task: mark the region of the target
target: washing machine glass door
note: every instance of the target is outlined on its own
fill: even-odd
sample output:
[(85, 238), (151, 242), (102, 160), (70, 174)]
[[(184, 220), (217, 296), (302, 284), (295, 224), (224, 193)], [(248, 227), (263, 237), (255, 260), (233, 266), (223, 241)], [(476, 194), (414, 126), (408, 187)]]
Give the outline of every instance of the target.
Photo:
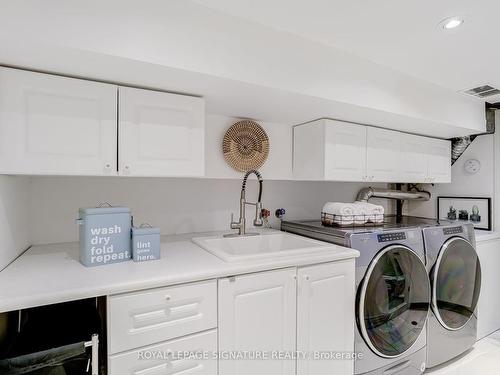
[(410, 248), (400, 245), (391, 245), (381, 250), (373, 260), (370, 265), (358, 291), (358, 313), (357, 320), (360, 331), (367, 345), (377, 354), (382, 357), (389, 358), (400, 356), (411, 348), (423, 331), (429, 311), (431, 294), (429, 280), (424, 263)]
[(467, 241), (460, 237), (453, 237), (445, 242), (441, 249), (437, 259), (435, 265), (431, 271), (432, 291), (432, 309), (438, 320), (444, 327), (450, 330), (457, 330), (465, 326), (472, 317), (478, 301), (481, 282), (481, 270), (479, 260), (476, 252), (473, 246)]

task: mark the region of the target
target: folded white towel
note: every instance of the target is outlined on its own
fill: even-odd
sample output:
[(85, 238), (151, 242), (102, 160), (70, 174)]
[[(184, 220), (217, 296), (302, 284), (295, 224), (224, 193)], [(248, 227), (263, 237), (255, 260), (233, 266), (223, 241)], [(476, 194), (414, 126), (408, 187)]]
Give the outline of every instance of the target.
[(335, 215), (350, 216), (355, 215), (356, 209), (354, 204), (352, 203), (329, 202), (327, 202), (323, 207), (322, 213), (323, 212), (331, 215)]
[(365, 215), (366, 215), (368, 220), (374, 223), (382, 223), (383, 221), (383, 217), (385, 210), (383, 206), (373, 204), (365, 202), (355, 202), (354, 204), (356, 209), (360, 212), (361, 212)]
[(368, 212), (366, 207), (363, 205), (359, 205), (355, 203), (354, 204), (355, 214), (354, 219), (354, 223), (358, 225), (362, 225), (367, 223), (370, 219), (370, 212)]
[[(323, 207), (322, 212), (328, 215), (334, 216), (331, 218), (333, 223), (341, 225), (364, 224), (366, 221), (364, 217), (359, 215), (359, 210), (357, 206), (353, 203), (327, 202)], [(327, 222), (326, 224), (332, 224)]]
[[(358, 225), (362, 225), (368, 222), (379, 224), (383, 222), (383, 216), (385, 211), (383, 206), (373, 204), (365, 202), (344, 203), (338, 202), (326, 202), (323, 207), (322, 212), (328, 215), (332, 215), (332, 218), (326, 218), (326, 224), (351, 225), (353, 224)], [(329, 219), (332, 222), (328, 222)]]

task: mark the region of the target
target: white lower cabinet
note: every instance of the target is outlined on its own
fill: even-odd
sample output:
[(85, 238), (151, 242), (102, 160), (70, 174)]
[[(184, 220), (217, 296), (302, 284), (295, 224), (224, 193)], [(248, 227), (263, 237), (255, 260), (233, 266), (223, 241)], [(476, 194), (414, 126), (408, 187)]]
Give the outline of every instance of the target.
[[(219, 349), (221, 353), (256, 353), (291, 352), (295, 350), (296, 330), (296, 268), (279, 270), (233, 277), (219, 280)], [(219, 375), (290, 375), (295, 374), (295, 361), (291, 360), (285, 361), (266, 359), (260, 360), (251, 359), (247, 360), (219, 360)]]
[(206, 282), (181, 285), (113, 296), (108, 299), (108, 326), (110, 334), (108, 342), (108, 354), (113, 354), (135, 348), (214, 328), (217, 326), (217, 299), (216, 280)]
[[(347, 262), (330, 263), (300, 268), (298, 272), (297, 330), (297, 351), (303, 353), (313, 353), (313, 358), (298, 360), (297, 375), (353, 374), (353, 360), (332, 358), (334, 353), (352, 353), (354, 349), (354, 295), (354, 268), (353, 261)], [(319, 358), (320, 353), (323, 353), (324, 358)]]
[[(169, 341), (120, 354), (114, 355), (109, 358), (108, 367), (108, 375), (182, 375), (188, 374), (199, 375), (217, 375), (217, 360), (212, 354), (217, 352), (217, 334), (215, 330), (205, 332)], [(206, 358), (202, 354), (207, 353)]]
[[(230, 361), (222, 359), (219, 363), (219, 375), (296, 375), (347, 375), (353, 373), (353, 361), (336, 358), (335, 356), (354, 352), (354, 260), (316, 265), (297, 269), (293, 268), (223, 279), (219, 281), (219, 349), (223, 352), (267, 352), (268, 360)], [(297, 358), (287, 358), (291, 354)]]
[(108, 300), (108, 373), (112, 375), (285, 375), (353, 375), (353, 363), (344, 356), (353, 353), (354, 347), (354, 259), (302, 267), (293, 267), (214, 280), (111, 296)]
[(495, 331), (500, 329), (500, 301), (498, 288), (500, 284), (500, 238), (494, 240), (477, 242), (477, 251), (481, 266), (481, 287), (479, 301), (478, 300), (477, 323), (478, 339), (484, 338)]

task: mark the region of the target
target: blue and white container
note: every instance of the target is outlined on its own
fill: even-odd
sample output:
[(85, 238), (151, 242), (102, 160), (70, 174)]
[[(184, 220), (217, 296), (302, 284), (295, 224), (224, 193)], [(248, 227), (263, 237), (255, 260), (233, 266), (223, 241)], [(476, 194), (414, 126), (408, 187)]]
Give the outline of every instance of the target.
[(79, 230), (80, 246), (80, 259), (81, 263), (88, 267), (115, 263), (130, 260), (131, 258), (131, 213), (129, 208), (125, 207), (118, 207), (106, 206), (108, 207), (86, 208), (79, 209), (79, 218), (77, 221), (80, 226)]
[(152, 227), (148, 224), (144, 224), (139, 227), (132, 228), (132, 246), (133, 260), (137, 262), (161, 259), (160, 258), (160, 229)]

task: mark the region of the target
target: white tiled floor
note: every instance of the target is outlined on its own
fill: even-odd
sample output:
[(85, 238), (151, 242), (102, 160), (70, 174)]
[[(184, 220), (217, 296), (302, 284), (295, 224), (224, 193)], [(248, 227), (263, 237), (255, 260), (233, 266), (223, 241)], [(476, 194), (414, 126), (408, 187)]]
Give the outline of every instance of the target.
[(493, 334), (477, 342), (472, 350), (462, 357), (445, 366), (425, 372), (426, 374), (439, 375), (500, 375), (500, 331), (498, 331)]

